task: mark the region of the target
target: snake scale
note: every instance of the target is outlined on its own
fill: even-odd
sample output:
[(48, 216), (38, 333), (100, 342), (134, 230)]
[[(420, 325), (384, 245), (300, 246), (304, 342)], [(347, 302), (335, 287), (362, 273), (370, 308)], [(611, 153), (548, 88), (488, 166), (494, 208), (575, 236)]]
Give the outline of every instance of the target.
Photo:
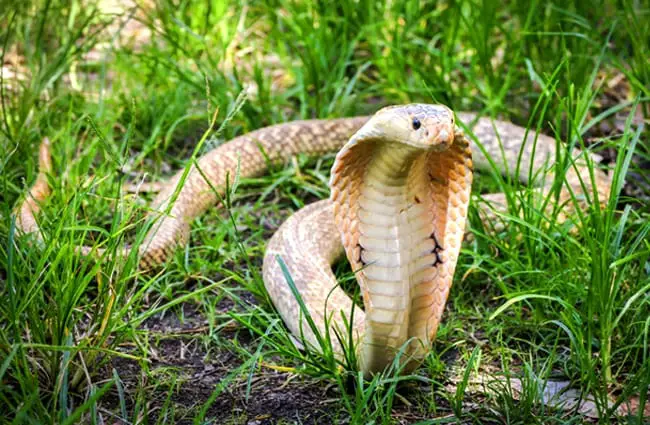
[[(405, 368), (415, 367), (427, 353), (437, 331), (450, 288), (464, 234), (474, 168), (490, 170), (490, 158), (501, 172), (527, 183), (555, 163), (559, 153), (555, 139), (506, 122), (480, 118), (472, 113), (454, 113), (444, 105), (411, 104), (385, 107), (369, 117), (295, 121), (267, 127), (239, 136), (203, 155), (183, 180), (183, 169), (168, 181), (153, 202), (151, 218), (156, 220), (139, 248), (140, 268), (158, 267), (176, 248), (187, 243), (191, 221), (217, 202), (227, 182), (236, 174), (250, 178), (264, 173), (270, 162), (277, 163), (300, 153), (316, 155), (338, 151), (330, 176), (331, 198), (310, 204), (287, 219), (269, 241), (264, 258), (263, 274), (265, 286), (274, 304), (291, 332), (313, 348), (319, 349), (319, 337), (330, 331), (334, 352), (340, 356), (346, 346), (355, 348), (361, 369), (366, 376), (385, 369), (398, 355)], [(587, 209), (596, 193), (601, 201), (608, 198), (611, 184), (607, 175), (598, 169), (587, 167), (582, 151), (575, 150), (557, 200), (563, 207), (560, 221), (576, 206)], [(17, 230), (43, 238), (35, 215), (50, 192), (47, 176), (51, 171), (50, 144), (46, 139), (39, 152), (39, 175), (24, 199), (16, 205)], [(356, 309), (351, 323), (352, 301), (338, 285), (331, 266), (345, 252), (360, 285), (365, 309)], [(482, 221), (493, 224), (507, 208), (505, 194), (489, 194), (477, 207)], [(281, 258), (317, 329), (310, 329), (279, 262)], [(480, 150), (455, 121), (463, 122), (484, 148)], [(544, 180), (535, 193), (545, 197), (552, 188)], [(81, 254), (103, 254), (99, 249), (79, 247)]]

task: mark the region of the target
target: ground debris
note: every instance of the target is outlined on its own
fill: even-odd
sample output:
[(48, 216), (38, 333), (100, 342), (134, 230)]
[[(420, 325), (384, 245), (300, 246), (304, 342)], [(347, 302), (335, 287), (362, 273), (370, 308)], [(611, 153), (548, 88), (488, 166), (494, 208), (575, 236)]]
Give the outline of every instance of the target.
[[(536, 386), (535, 391), (536, 402), (546, 407), (578, 413), (587, 418), (594, 419), (600, 418), (599, 409), (594, 398), (591, 394), (583, 394), (569, 380), (552, 379), (546, 380), (536, 377), (519, 378), (515, 372), (510, 376), (505, 376), (494, 369), (494, 371), (473, 373), (469, 381), (466, 392), (478, 396), (487, 396), (502, 395), (505, 391), (517, 402), (526, 396), (530, 396), (530, 384)], [(636, 416), (639, 412), (639, 396), (635, 395), (619, 405), (615, 410), (615, 414), (621, 416)], [(445, 388), (451, 393), (455, 393), (458, 386), (462, 381), (465, 371), (457, 368), (456, 372), (451, 375), (450, 382)], [(644, 416), (650, 416), (650, 393), (644, 408)], [(614, 408), (615, 403), (614, 396), (610, 396), (606, 409)]]

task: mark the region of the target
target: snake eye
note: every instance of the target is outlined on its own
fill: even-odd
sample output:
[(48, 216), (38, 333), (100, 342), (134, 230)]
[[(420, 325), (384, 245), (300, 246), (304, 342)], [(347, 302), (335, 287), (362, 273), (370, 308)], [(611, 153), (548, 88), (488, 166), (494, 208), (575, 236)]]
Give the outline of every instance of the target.
[(418, 118), (414, 118), (412, 122), (412, 126), (414, 130), (418, 130), (421, 126), (421, 123)]

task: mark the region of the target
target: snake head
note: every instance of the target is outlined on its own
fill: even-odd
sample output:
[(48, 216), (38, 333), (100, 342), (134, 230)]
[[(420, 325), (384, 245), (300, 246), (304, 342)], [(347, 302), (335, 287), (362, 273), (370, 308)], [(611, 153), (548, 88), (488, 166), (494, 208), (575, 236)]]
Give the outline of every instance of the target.
[(450, 147), (454, 140), (455, 129), (454, 114), (452, 110), (444, 105), (426, 104), (407, 104), (409, 105), (392, 106), (381, 109), (367, 123), (368, 128), (372, 128), (375, 137), (390, 141), (397, 141), (421, 149), (439, 151), (443, 151)]

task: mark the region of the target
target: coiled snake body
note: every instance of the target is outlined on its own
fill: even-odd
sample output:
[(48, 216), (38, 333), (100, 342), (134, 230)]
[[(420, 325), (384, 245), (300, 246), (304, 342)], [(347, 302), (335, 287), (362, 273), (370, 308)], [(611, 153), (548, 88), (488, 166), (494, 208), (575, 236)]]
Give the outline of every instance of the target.
[[(464, 232), (472, 179), (472, 154), (469, 141), (455, 123), (456, 116), (462, 123), (472, 123), (471, 129), (495, 164), (506, 174), (519, 170), (518, 178), (526, 182), (555, 161), (556, 140), (543, 135), (527, 134), (525, 129), (509, 123), (476, 117), (470, 113), (455, 114), (443, 105), (410, 104), (383, 108), (371, 117), (298, 121), (267, 127), (236, 138), (204, 155), (183, 181), (183, 170), (173, 177), (154, 200), (152, 218), (157, 219), (139, 249), (140, 267), (149, 268), (161, 264), (175, 248), (187, 242), (190, 222), (218, 200), (217, 192), (238, 172), (244, 178), (264, 173), (270, 161), (280, 161), (298, 153), (320, 154), (338, 151), (330, 176), (331, 198), (311, 204), (291, 216), (272, 237), (265, 253), (263, 275), (266, 288), (291, 333), (318, 349), (318, 338), (308, 325), (281, 267), (281, 258), (320, 335), (329, 332), (337, 355), (349, 344), (357, 350), (361, 369), (367, 375), (384, 369), (403, 348), (409, 369), (426, 355), (437, 330), (452, 280)], [(608, 176), (596, 169), (592, 175), (581, 159), (566, 171), (565, 183), (559, 193), (559, 202), (565, 203), (575, 195), (579, 206), (587, 206), (595, 193), (603, 201), (611, 191)], [(42, 236), (35, 215), (50, 192), (46, 176), (51, 170), (48, 141), (41, 145), (38, 177), (25, 199), (16, 206), (17, 228), (22, 232)], [(330, 266), (344, 251), (360, 285), (365, 311), (356, 310), (349, 333), (345, 323), (351, 318), (352, 301), (338, 286)], [(503, 194), (492, 194), (478, 210), (482, 220), (490, 221), (507, 208)], [(490, 169), (487, 157), (481, 149), (473, 148), (475, 167)], [(79, 247), (81, 254), (101, 253), (100, 249)], [(543, 196), (549, 192), (548, 184), (537, 192)]]

